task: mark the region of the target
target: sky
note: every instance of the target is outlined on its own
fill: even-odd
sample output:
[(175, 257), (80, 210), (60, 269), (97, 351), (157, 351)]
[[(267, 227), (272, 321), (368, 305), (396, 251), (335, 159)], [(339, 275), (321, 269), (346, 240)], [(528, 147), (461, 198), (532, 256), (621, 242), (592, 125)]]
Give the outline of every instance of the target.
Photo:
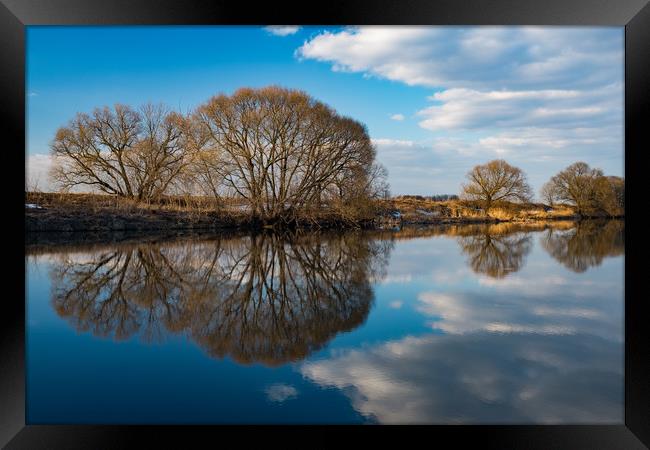
[(78, 112), (91, 112), (94, 108), (119, 103), (138, 106), (148, 102), (163, 103), (186, 114), (217, 93), (229, 94), (241, 87), (279, 86), (303, 90), (341, 113), (365, 124), (377, 150), (377, 160), (387, 168), (392, 194), (458, 194), (470, 168), (499, 157), (524, 170), (535, 193), (553, 175), (575, 161), (584, 161), (610, 175), (624, 176), (624, 28), (620, 27), (368, 26), (357, 27), (279, 26), (185, 26), (93, 27), (28, 26), (27, 30), (26, 77), (27, 132), (26, 149), (27, 187), (46, 191), (54, 189), (47, 175), (50, 144), (58, 128), (67, 124)]

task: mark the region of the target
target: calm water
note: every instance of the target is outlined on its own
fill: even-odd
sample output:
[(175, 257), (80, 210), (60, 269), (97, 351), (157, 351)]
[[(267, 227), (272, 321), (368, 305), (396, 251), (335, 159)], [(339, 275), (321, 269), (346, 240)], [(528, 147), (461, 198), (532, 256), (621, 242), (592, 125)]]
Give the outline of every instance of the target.
[(27, 423), (611, 423), (623, 423), (624, 224), (617, 221), (569, 224), (458, 226), (380, 232), (312, 233), (281, 237), (272, 235), (195, 237), (144, 243), (29, 248), (27, 252)]

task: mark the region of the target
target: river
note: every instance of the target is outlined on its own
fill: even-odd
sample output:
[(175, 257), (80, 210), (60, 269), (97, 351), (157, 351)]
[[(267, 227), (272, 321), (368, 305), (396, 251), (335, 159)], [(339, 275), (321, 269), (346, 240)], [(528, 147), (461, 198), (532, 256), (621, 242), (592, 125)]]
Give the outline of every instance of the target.
[(624, 221), (600, 221), (410, 227), (401, 230), (202, 235), (106, 243), (35, 246), (26, 250), (26, 354), (27, 420), (28, 424), (76, 423), (290, 423), (563, 424), (624, 423)]

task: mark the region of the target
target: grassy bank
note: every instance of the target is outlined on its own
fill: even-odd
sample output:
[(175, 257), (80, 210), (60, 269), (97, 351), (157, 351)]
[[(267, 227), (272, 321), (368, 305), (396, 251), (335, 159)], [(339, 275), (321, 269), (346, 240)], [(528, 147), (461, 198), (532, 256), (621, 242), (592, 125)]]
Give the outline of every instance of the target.
[[(64, 232), (88, 231), (97, 232), (167, 230), (205, 230), (250, 229), (274, 226), (255, 221), (247, 211), (244, 204), (232, 200), (219, 202), (209, 197), (167, 197), (155, 203), (145, 203), (106, 195), (83, 194), (35, 193), (26, 193), (25, 224), (27, 232), (51, 231)], [(296, 219), (291, 224), (275, 223), (275, 227), (334, 228), (359, 227), (371, 228), (388, 227), (409, 224), (435, 224), (517, 222), (560, 220), (574, 220), (578, 218), (570, 207), (550, 207), (540, 204), (520, 204), (506, 203), (495, 206), (488, 215), (476, 204), (456, 200), (448, 201), (436, 201), (414, 198), (396, 198), (388, 200), (377, 200), (375, 205), (376, 215), (371, 219), (352, 223), (324, 210), (319, 213)]]
[(165, 230), (218, 230), (280, 228), (332, 228), (365, 227), (372, 225), (372, 219), (353, 222), (325, 210), (295, 218), (288, 222), (264, 223), (252, 217), (243, 203), (233, 200), (217, 201), (210, 197), (166, 197), (154, 203), (139, 202), (134, 200), (99, 194), (45, 193), (28, 192), (25, 196), (25, 227), (27, 232), (43, 232), (47, 231), (68, 232), (82, 231), (87, 232)]
[(529, 203), (524, 204), (504, 202), (496, 205), (486, 214), (479, 203), (458, 200), (442, 201), (433, 201), (425, 198), (403, 197), (399, 197), (392, 199), (379, 201), (380, 208), (384, 217), (389, 216), (391, 212), (398, 211), (402, 224), (434, 224), (457, 223), (484, 223), (545, 221), (554, 220), (575, 220), (580, 218), (570, 206), (558, 206), (552, 207), (543, 204)]

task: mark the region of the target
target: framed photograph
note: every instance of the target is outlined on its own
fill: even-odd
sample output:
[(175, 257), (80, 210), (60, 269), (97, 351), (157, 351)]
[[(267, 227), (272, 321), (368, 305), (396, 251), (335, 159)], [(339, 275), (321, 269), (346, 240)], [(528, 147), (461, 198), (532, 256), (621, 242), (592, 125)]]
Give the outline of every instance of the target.
[(0, 0), (0, 49), (6, 169), (15, 260), (3, 309), (0, 442), (6, 449), (186, 447), (229, 437), (292, 438), (296, 432), (316, 434), (320, 445), (340, 445), (340, 431), (368, 438), (390, 431), (484, 448), (643, 449), (650, 445), (648, 341), (641, 276), (640, 223), (642, 152), (650, 100), (650, 6), (646, 0), (450, 1), (379, 1), (329, 2), (311, 10), (270, 3), (253, 7), (239, 2), (163, 1)]

